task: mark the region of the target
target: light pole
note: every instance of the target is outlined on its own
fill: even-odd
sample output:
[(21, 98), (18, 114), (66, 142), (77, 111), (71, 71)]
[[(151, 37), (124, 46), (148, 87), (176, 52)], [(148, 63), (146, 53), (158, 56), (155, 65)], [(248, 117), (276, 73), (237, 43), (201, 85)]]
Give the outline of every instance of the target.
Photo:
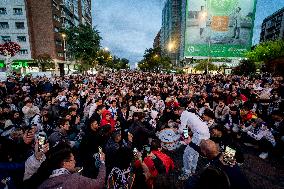
[(70, 70), (69, 65), (67, 61), (67, 52), (66, 43), (66, 39), (67, 35), (64, 33), (61, 34), (63, 40), (63, 44), (64, 54), (64, 60), (67, 66), (68, 70), (67, 69), (67, 73), (68, 75)]
[(208, 41), (208, 60), (206, 66), (206, 72), (208, 75), (209, 72), (208, 67), (210, 62), (211, 56), (211, 36), (209, 36)]

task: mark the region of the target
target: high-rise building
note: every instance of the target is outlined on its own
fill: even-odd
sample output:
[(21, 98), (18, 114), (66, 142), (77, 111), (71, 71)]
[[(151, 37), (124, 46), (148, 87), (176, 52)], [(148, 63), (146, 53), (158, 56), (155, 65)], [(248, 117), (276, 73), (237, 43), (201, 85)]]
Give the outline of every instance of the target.
[(177, 64), (179, 61), (179, 57), (181, 34), (181, 8), (182, 0), (166, 0), (165, 3), (162, 13), (162, 18), (161, 39), (161, 47), (162, 51), (165, 55), (169, 56), (174, 64)]
[(32, 59), (42, 55), (47, 54), (54, 60), (58, 63), (62, 63), (62, 61), (66, 61), (65, 52), (66, 48), (64, 48), (65, 42), (64, 44), (65, 37), (61, 34), (59, 29), (72, 26), (77, 26), (81, 23), (83, 24), (92, 25), (91, 9), (91, 0), (27, 0), (27, 4), (29, 23), (32, 53)]
[(154, 40), (153, 47), (154, 48), (160, 48), (161, 46), (160, 42), (161, 40), (161, 31), (160, 29), (156, 36)]
[[(60, 33), (61, 28), (64, 28), (72, 26), (78, 26), (79, 24), (83, 24), (92, 26), (91, 5), (91, 0), (0, 0), (0, 43), (4, 43), (6, 41), (11, 41), (19, 43), (21, 47), (21, 51), (12, 59), (19, 60), (31, 60), (43, 55), (48, 55), (53, 59), (57, 66), (63, 66), (67, 59), (66, 50), (65, 36)], [(5, 59), (5, 57), (0, 57), (0, 61)]]
[(283, 8), (277, 11), (263, 20), (261, 33), (260, 36), (260, 42), (269, 41), (269, 40), (284, 39), (284, 6)]
[(162, 14), (161, 46), (166, 55), (171, 55), (172, 59), (176, 59), (178, 63), (183, 60), (188, 61), (186, 60), (201, 59), (208, 59), (209, 62), (212, 58), (218, 59), (225, 58), (232, 60), (238, 60), (243, 57), (245, 54), (251, 47), (253, 31), (255, 15), (256, 0), (246, 0), (246, 2), (232, 0), (228, 0), (225, 4), (218, 0), (166, 0)]
[[(25, 0), (0, 0), (0, 44), (7, 42), (14, 42), (18, 43), (21, 47), (21, 51), (15, 55), (17, 56), (12, 57), (11, 60), (16, 63), (21, 64), (26, 62), (31, 59), (31, 50), (29, 34), (28, 21), (26, 15), (26, 7)], [(0, 55), (0, 69), (4, 67), (5, 57)]]

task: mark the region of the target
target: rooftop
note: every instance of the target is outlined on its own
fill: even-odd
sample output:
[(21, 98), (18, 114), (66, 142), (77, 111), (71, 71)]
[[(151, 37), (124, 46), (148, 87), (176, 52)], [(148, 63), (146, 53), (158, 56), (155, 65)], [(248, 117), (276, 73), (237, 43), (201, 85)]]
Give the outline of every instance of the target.
[(265, 22), (269, 20), (279, 14), (284, 12), (284, 7), (275, 12), (271, 15), (267, 17), (262, 21)]

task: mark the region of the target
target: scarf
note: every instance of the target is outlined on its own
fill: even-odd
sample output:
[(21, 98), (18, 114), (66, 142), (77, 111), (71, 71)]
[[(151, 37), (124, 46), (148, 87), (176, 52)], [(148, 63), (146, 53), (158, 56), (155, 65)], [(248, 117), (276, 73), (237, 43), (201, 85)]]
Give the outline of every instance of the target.
[(59, 176), (65, 174), (71, 174), (68, 170), (64, 168), (59, 168), (61, 169), (56, 169), (52, 171), (52, 173), (49, 178), (51, 178)]

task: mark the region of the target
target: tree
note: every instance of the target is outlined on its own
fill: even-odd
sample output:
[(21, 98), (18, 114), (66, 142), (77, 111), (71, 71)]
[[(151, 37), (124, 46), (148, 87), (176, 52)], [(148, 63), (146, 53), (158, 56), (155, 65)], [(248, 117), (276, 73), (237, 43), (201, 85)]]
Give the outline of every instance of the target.
[(246, 57), (251, 60), (255, 62), (262, 62), (262, 61), (266, 62), (273, 59), (279, 58), (284, 56), (284, 40), (278, 40), (274, 41), (269, 41), (262, 43), (261, 43), (254, 48), (254, 49), (247, 53), (246, 52)]
[(3, 44), (0, 44), (0, 55), (6, 56), (5, 57), (6, 61), (5, 61), (7, 73), (10, 74), (12, 73), (12, 67), (11, 69), (12, 64), (11, 57), (15, 56), (20, 50), (21, 49), (20, 45), (14, 42), (7, 42)]
[(37, 57), (33, 59), (32, 63), (38, 65), (38, 66), (40, 69), (40, 70), (44, 72), (45, 71), (48, 69), (53, 69), (55, 68), (55, 64), (53, 60), (50, 56), (51, 55), (45, 54), (41, 54), (43, 55), (40, 55)]
[(109, 68), (118, 70), (123, 69), (129, 69), (130, 65), (129, 67), (129, 60), (125, 58), (119, 58), (115, 56), (114, 56), (111, 62), (110, 62), (105, 66)]
[(211, 63), (210, 62), (209, 64), (207, 60), (200, 60), (199, 62), (194, 68), (199, 71), (205, 71), (207, 66), (208, 63), (208, 68), (209, 71), (218, 70), (218, 67), (215, 65)]
[(243, 75), (247, 76), (250, 75), (255, 74), (256, 70), (256, 64), (251, 60), (242, 60), (240, 64), (240, 65), (233, 69), (233, 74), (239, 75)]
[(112, 61), (112, 56), (110, 52), (103, 49), (100, 49), (97, 54), (97, 58), (96, 58), (98, 65), (102, 66), (106, 66), (110, 62)]
[(149, 48), (151, 49), (146, 49), (142, 60), (138, 63), (138, 67), (143, 71), (159, 71), (163, 69), (169, 69), (172, 67), (170, 58), (168, 57), (163, 57), (161, 54), (161, 49), (159, 48)]
[(81, 65), (78, 65), (79, 69), (83, 71), (85, 71), (91, 68), (96, 66), (97, 62), (98, 53), (100, 49), (100, 42), (102, 38), (100, 37), (99, 32), (99, 31), (94, 28), (90, 26), (84, 25), (80, 25), (77, 27), (73, 27), (63, 30), (62, 29), (62, 33), (65, 33), (67, 37), (66, 36), (67, 42), (67, 52), (68, 56), (74, 57), (77, 62)]
[(120, 60), (119, 67), (121, 69), (129, 69), (130, 68), (129, 64), (129, 60), (125, 58), (123, 58)]

